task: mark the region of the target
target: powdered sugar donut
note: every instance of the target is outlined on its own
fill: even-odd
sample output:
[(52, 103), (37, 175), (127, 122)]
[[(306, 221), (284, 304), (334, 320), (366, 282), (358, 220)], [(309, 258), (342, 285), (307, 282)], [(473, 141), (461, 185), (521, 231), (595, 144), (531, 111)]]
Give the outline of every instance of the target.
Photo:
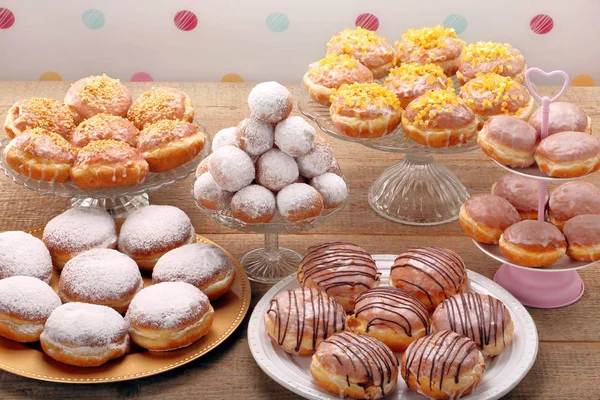
[(122, 316), (110, 307), (83, 303), (68, 303), (62, 305), (54, 310), (46, 322), (45, 328), (40, 337), (41, 346), (45, 353), (52, 358), (60, 362), (81, 367), (90, 367), (99, 366), (111, 360), (125, 355), (130, 346), (130, 340), (125, 322)]
[(213, 152), (219, 148), (225, 146), (237, 146), (236, 139), (236, 131), (237, 127), (230, 127), (223, 129), (219, 130), (215, 135), (212, 141), (212, 148), (211, 146)]
[(49, 284), (52, 274), (52, 260), (49, 251), (41, 240), (27, 233), (20, 231), (8, 231), (0, 233), (0, 279), (4, 279), (13, 276), (29, 276), (37, 278)]
[(15, 276), (0, 280), (0, 336), (20, 342), (37, 342), (43, 330), (45, 322), (55, 308), (61, 306), (61, 300), (48, 284), (36, 278), (24, 276)]
[(323, 201), (322, 197), (316, 189), (304, 183), (294, 183), (282, 189), (278, 194), (276, 199), (278, 211), (283, 218), (291, 222), (295, 222), (319, 216), (323, 208)]
[(248, 154), (239, 148), (232, 146), (225, 146), (218, 149), (211, 155), (209, 163), (209, 171), (218, 185), (223, 189), (228, 191), (235, 192), (251, 184), (255, 177), (255, 168), (254, 163)]
[(326, 209), (331, 208), (335, 208), (341, 205), (346, 200), (348, 193), (348, 189), (344, 180), (339, 176), (333, 173), (327, 172), (326, 173), (315, 177), (311, 179), (310, 184), (313, 187), (320, 193), (323, 199), (324, 206)]
[(184, 282), (163, 282), (148, 287), (139, 292), (132, 302), (126, 314), (125, 319), (129, 325), (128, 329), (133, 341), (140, 346), (150, 350), (159, 351), (172, 350), (188, 346), (209, 332), (213, 322), (214, 311), (207, 296), (194, 286)]
[(208, 167), (210, 156), (211, 155), (209, 155), (201, 161), (196, 170), (195, 174), (196, 178), (200, 177), (203, 174), (207, 172), (208, 172)]
[(182, 245), (196, 242), (195, 231), (188, 216), (181, 210), (173, 206), (161, 205), (151, 205), (129, 215), (126, 219), (121, 228), (118, 243), (118, 249), (133, 259), (142, 270), (152, 270), (158, 259), (167, 252)]
[(300, 174), (309, 179), (327, 172), (331, 168), (333, 160), (333, 154), (328, 143), (322, 139), (318, 139), (311, 150), (306, 154), (297, 158), (297, 162)]
[(272, 220), (276, 211), (276, 201), (275, 197), (271, 191), (259, 185), (251, 185), (241, 190), (234, 195), (231, 204), (232, 213), (234, 217), (248, 223), (266, 223)]
[(301, 117), (297, 116), (290, 116), (276, 125), (274, 135), (275, 139), (275, 143), (281, 151), (292, 157), (299, 157), (309, 152), (314, 145), (316, 137), (316, 130)]
[(231, 202), (233, 195), (233, 193), (220, 188), (209, 172), (205, 172), (195, 181), (194, 188), (194, 196), (196, 200), (206, 208), (214, 210), (222, 210), (228, 208)]
[(273, 124), (280, 122), (284, 119), (291, 113), (293, 106), (293, 101), (292, 96), (288, 89), (277, 82), (272, 81), (258, 84), (251, 91), (248, 98), (248, 104), (252, 113), (252, 116), (265, 122)]
[(215, 245), (206, 243), (195, 243), (175, 249), (165, 254), (157, 263), (152, 274), (153, 284), (164, 282), (186, 282), (198, 288), (212, 301), (216, 300), (227, 292), (235, 280), (235, 267), (225, 252)]
[(273, 126), (270, 124), (255, 118), (246, 118), (236, 127), (235, 137), (236, 145), (251, 156), (258, 156), (269, 150), (273, 147), (274, 139)]
[(260, 156), (256, 164), (256, 179), (257, 183), (273, 191), (278, 191), (282, 189), (286, 186), (296, 181), (299, 175), (298, 165), (294, 159), (280, 150), (276, 149), (272, 149)]
[(59, 282), (59, 295), (63, 303), (74, 302), (88, 303), (108, 306), (120, 313), (125, 312), (136, 293), (143, 289), (144, 284), (136, 262), (124, 254), (112, 249), (92, 249), (78, 255), (67, 262), (61, 274)]
[(42, 240), (50, 252), (54, 266), (57, 270), (61, 270), (68, 261), (78, 254), (94, 248), (116, 248), (117, 240), (116, 226), (114, 220), (104, 209), (92, 207), (79, 207), (70, 209), (50, 220), (44, 229)]

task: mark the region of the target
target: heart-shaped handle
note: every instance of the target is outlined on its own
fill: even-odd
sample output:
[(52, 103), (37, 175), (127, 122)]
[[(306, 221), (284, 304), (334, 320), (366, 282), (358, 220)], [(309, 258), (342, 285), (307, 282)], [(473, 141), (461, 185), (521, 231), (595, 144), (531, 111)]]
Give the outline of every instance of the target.
[(538, 68), (529, 68), (525, 73), (525, 81), (528, 88), (533, 97), (541, 103), (543, 102), (542, 98), (537, 92), (535, 86), (531, 82), (531, 75), (536, 73), (546, 77), (559, 76), (563, 77), (564, 81), (561, 89), (558, 94), (553, 97), (549, 99), (549, 103), (556, 101), (563, 93), (566, 89), (570, 83), (570, 79), (567, 73), (561, 70), (555, 70), (550, 72), (546, 72)]

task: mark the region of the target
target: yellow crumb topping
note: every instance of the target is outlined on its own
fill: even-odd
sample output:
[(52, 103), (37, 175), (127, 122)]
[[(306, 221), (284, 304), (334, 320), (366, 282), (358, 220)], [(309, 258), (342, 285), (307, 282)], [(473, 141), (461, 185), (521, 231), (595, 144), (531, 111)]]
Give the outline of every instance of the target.
[[(403, 42), (408, 42), (412, 45), (415, 45), (422, 49), (441, 48), (447, 47), (446, 39), (451, 38), (458, 38), (454, 29), (452, 28), (446, 28), (440, 25), (438, 25), (432, 28), (427, 27), (420, 29), (408, 29), (402, 36)], [(405, 43), (399, 43), (398, 46), (402, 49)]]
[(144, 92), (136, 101), (128, 114), (128, 118), (137, 125), (141, 126), (151, 121), (145, 120), (148, 116), (153, 117), (157, 115), (169, 115), (172, 111), (172, 104), (176, 99), (175, 94), (171, 91), (164, 88), (153, 88), (149, 91)]
[(186, 129), (188, 124), (196, 128), (196, 126), (185, 121), (179, 120), (160, 120), (150, 125), (146, 126), (140, 134), (140, 140), (147, 142), (156, 142), (165, 143), (171, 140), (175, 137), (184, 137), (187, 133), (195, 131), (195, 128), (193, 131)]
[(524, 102), (525, 99), (523, 95), (508, 95), (507, 92), (513, 88), (522, 86), (509, 77), (505, 77), (494, 73), (488, 73), (486, 74), (480, 74), (461, 88), (461, 92), (467, 95), (466, 102), (473, 109), (475, 109), (475, 103), (474, 99), (467, 96), (475, 93), (479, 94), (488, 93), (492, 96), (492, 99), (484, 98), (481, 105), (485, 108), (493, 108), (495, 104), (501, 103), (501, 111), (505, 114), (510, 114), (507, 108), (509, 100)]
[(347, 54), (331, 54), (317, 62), (317, 66), (310, 70), (315, 72), (320, 69), (320, 70), (327, 71), (331, 70), (338, 71), (355, 68), (358, 64), (358, 61), (353, 57)]
[(425, 76), (427, 84), (431, 85), (440, 79), (446, 80), (446, 87), (452, 87), (453, 85), (452, 80), (445, 75), (443, 70), (440, 66), (433, 64), (406, 63), (391, 70), (385, 81), (386, 85), (392, 82), (396, 88), (400, 87), (401, 82), (397, 81), (396, 77), (402, 78), (402, 83), (406, 84), (414, 88), (414, 82), (420, 78)]
[(103, 152), (110, 148), (130, 148), (131, 146), (124, 142), (116, 140), (110, 139), (108, 140), (104, 140), (94, 141), (89, 143), (81, 149), (82, 151), (95, 152)]
[(50, 138), (53, 143), (62, 150), (72, 152), (74, 151), (74, 149), (67, 140), (60, 135), (56, 133), (40, 127), (28, 129), (23, 133), (29, 135), (30, 140), (24, 150), (35, 147), (35, 143), (46, 138)]
[(57, 122), (61, 122), (67, 130), (71, 130), (75, 128), (75, 125), (73, 119), (63, 107), (63, 104), (58, 102), (56, 99), (37, 97), (33, 97), (25, 101), (25, 108), (31, 113), (35, 114), (35, 120), (30, 122), (36, 127), (39, 127), (51, 130), (56, 127)]
[(115, 92), (120, 88), (120, 80), (111, 78), (104, 74), (100, 76), (92, 76), (88, 78), (80, 93), (81, 99), (92, 106), (103, 111), (107, 111), (106, 105), (111, 105), (114, 101)]
[(439, 114), (447, 112), (453, 112), (455, 107), (459, 107), (464, 104), (463, 100), (458, 97), (454, 92), (452, 88), (445, 90), (440, 90), (430, 91), (426, 93), (410, 103), (409, 107), (415, 112), (414, 121), (414, 125), (428, 126), (431, 120)]
[(373, 31), (357, 27), (355, 30), (347, 29), (336, 35), (331, 38), (330, 43), (340, 42), (343, 53), (352, 53), (357, 50), (365, 52), (371, 49), (373, 45), (378, 46), (384, 42), (385, 38), (377, 35), (375, 31)]
[[(461, 62), (470, 62), (474, 68), (479, 64), (498, 60), (502, 62), (512, 62), (525, 58), (521, 55), (516, 55), (511, 51), (512, 47), (510, 44), (506, 43), (484, 42), (478, 42), (473, 44), (469, 44), (465, 49), (461, 58)], [(513, 67), (509, 65), (505, 66), (501, 64), (493, 67), (491, 72), (502, 73), (505, 67), (509, 72)]]
[[(357, 107), (361, 109), (365, 109), (369, 106), (373, 106), (377, 108), (391, 107), (396, 110), (400, 109), (401, 105), (397, 97), (394, 92), (376, 83), (355, 83), (353, 84), (344, 84), (338, 89), (333, 91), (331, 98), (332, 103), (335, 97), (341, 97), (345, 106), (350, 107)], [(338, 108), (337, 112), (341, 111), (341, 104)]]
[(118, 123), (122, 118), (111, 114), (100, 113), (82, 122), (78, 127), (78, 131), (85, 137), (90, 137), (92, 132), (96, 132), (100, 130), (108, 129), (110, 125), (114, 123)]

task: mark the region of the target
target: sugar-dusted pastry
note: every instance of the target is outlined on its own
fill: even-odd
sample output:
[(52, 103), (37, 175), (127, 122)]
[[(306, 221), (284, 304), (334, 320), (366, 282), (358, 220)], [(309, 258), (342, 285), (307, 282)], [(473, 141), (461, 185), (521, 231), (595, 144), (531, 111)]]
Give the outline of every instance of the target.
[(582, 176), (597, 171), (600, 167), (600, 140), (594, 136), (581, 132), (567, 131), (554, 134), (541, 141), (535, 152), (534, 157), (540, 169), (546, 174), (552, 177), (561, 178), (573, 178)]
[(457, 253), (448, 249), (436, 247), (424, 247), (412, 249), (397, 256), (390, 273), (389, 282), (390, 286), (399, 288), (411, 294), (421, 301), (431, 313), (444, 300), (453, 295), (464, 292), (467, 288), (468, 282), (465, 264)]
[(377, 138), (393, 132), (401, 122), (401, 104), (393, 91), (376, 83), (357, 83), (349, 85), (346, 84), (335, 90), (331, 97), (330, 116), (335, 127), (344, 135), (357, 138)]
[(338, 54), (347, 54), (355, 58), (372, 72), (374, 79), (383, 78), (396, 63), (396, 57), (394, 49), (387, 41), (385, 37), (379, 36), (373, 31), (358, 27), (355, 29), (347, 29), (333, 36), (327, 44), (327, 55)]
[(375, 262), (369, 253), (359, 246), (348, 242), (330, 242), (308, 248), (307, 253), (301, 262), (298, 269), (298, 282), (304, 287), (313, 287), (323, 290), (337, 299), (347, 313), (352, 311), (357, 297), (362, 293), (380, 285), (380, 275)]
[(327, 107), (330, 103), (330, 97), (334, 89), (339, 88), (342, 84), (365, 83), (369, 83), (374, 80), (372, 72), (355, 58), (347, 54), (330, 54), (322, 59), (309, 65), (309, 69), (303, 78), (303, 83), (313, 100)]
[(230, 128), (225, 128), (218, 131), (214, 136), (212, 140), (211, 149), (214, 153), (218, 148), (225, 146), (237, 146), (235, 135), (236, 131), (236, 127), (228, 127)]
[(344, 332), (331, 336), (320, 344), (312, 358), (310, 369), (311, 374), (318, 386), (331, 393), (344, 398), (363, 399), (381, 399), (393, 391), (396, 387), (398, 376), (398, 361), (391, 349), (381, 342), (368, 336), (358, 334), (351, 332)]
[(247, 223), (267, 223), (271, 221), (277, 212), (276, 201), (275, 195), (268, 189), (259, 185), (251, 185), (235, 193), (231, 201), (231, 213), (236, 218)]
[(315, 142), (311, 150), (305, 154), (296, 158), (300, 175), (308, 179), (309, 179), (327, 172), (331, 167), (333, 160), (333, 152), (330, 145), (322, 138), (318, 137)]
[(248, 154), (242, 150), (234, 146), (223, 146), (211, 154), (208, 165), (208, 169), (213, 178), (220, 188), (231, 192), (235, 192), (251, 184), (255, 177), (255, 167), (254, 163)]
[(274, 81), (259, 83), (250, 92), (248, 98), (248, 104), (253, 118), (255, 118), (269, 124), (275, 124), (283, 120), (291, 113), (293, 106), (293, 102), (292, 95), (286, 87)]
[(80, 123), (70, 136), (70, 140), (73, 145), (77, 147), (83, 147), (92, 141), (113, 139), (125, 142), (131, 146), (135, 147), (139, 132), (132, 122), (125, 118), (105, 113), (100, 113)]
[(270, 300), (269, 308), (264, 317), (265, 330), (273, 342), (280, 346), (288, 353), (298, 355), (312, 355), (323, 340), (346, 329), (346, 315), (344, 310), (335, 298), (322, 291), (315, 288), (300, 288), (280, 292)]
[(222, 189), (216, 182), (209, 172), (205, 172), (197, 178), (194, 183), (193, 194), (195, 199), (204, 207), (213, 210), (223, 210), (229, 207), (234, 193)]
[(111, 78), (104, 74), (100, 76), (92, 76), (80, 79), (71, 85), (65, 96), (64, 102), (76, 115), (77, 122), (91, 117), (100, 113), (105, 113), (125, 117), (132, 103), (132, 98), (128, 88), (118, 79)]
[(366, 291), (359, 295), (354, 306), (353, 312), (349, 315), (347, 320), (348, 328), (356, 333), (370, 336), (383, 342), (394, 351), (404, 351), (414, 341), (430, 333), (431, 320), (427, 307), (415, 297), (407, 292), (393, 287), (378, 287)]
[[(549, 106), (548, 134), (551, 135), (559, 132), (570, 131), (574, 131), (592, 133), (592, 124), (591, 119), (583, 109), (578, 105), (565, 102), (552, 102)], [(539, 135), (541, 135), (542, 113), (542, 108), (540, 107), (532, 114), (529, 120), (529, 124), (535, 128)]]
[(524, 73), (526, 69), (525, 59), (521, 52), (507, 43), (485, 42), (477, 42), (466, 46), (460, 59), (458, 70), (456, 74), (460, 83), (463, 84), (483, 73), (493, 73), (512, 78), (521, 84), (524, 80)]
[(64, 138), (68, 139), (75, 128), (74, 117), (73, 112), (64, 104), (55, 99), (39, 97), (33, 97), (16, 102), (8, 111), (4, 125), (4, 129), (10, 139), (19, 135), (25, 131), (32, 128), (42, 128), (58, 134)]
[(458, 38), (454, 29), (443, 27), (439, 25), (432, 28), (427, 27), (419, 29), (410, 29), (403, 34), (400, 42), (396, 42), (395, 46), (399, 60), (404, 63), (434, 64), (442, 68), (445, 74), (449, 76), (454, 76), (458, 68), (460, 57), (465, 46), (465, 42)]
[(549, 266), (553, 264), (565, 255), (566, 251), (566, 240), (560, 230), (550, 223), (534, 220), (525, 220), (512, 225), (506, 229), (500, 238), (499, 243), (500, 249), (503, 255), (511, 262), (518, 265), (528, 267), (540, 267)]
[(402, 126), (407, 137), (424, 146), (439, 148), (464, 144), (477, 133), (479, 123), (478, 119), (466, 102), (460, 98), (451, 90), (438, 90), (428, 92), (409, 103), (402, 115)]
[[(505, 199), (515, 207), (522, 220), (538, 218), (538, 202), (539, 184), (537, 180), (510, 173), (502, 175), (492, 186), (491, 194)], [(544, 207), (548, 200), (548, 195), (546, 189)]]
[(274, 129), (272, 124), (256, 118), (246, 118), (240, 122), (235, 131), (235, 145), (246, 152), (249, 155), (255, 157), (260, 155), (273, 148), (274, 138)]
[(563, 228), (563, 232), (566, 238), (568, 245), (566, 254), (572, 259), (580, 261), (596, 261), (600, 260), (600, 215), (594, 214), (583, 214), (575, 217), (566, 222)]
[(339, 207), (347, 198), (348, 194), (348, 188), (346, 183), (342, 177), (334, 173), (327, 172), (311, 179), (310, 184), (313, 187), (320, 193), (323, 199), (324, 206), (326, 209)]
[(256, 183), (274, 192), (278, 192), (286, 186), (296, 181), (299, 175), (298, 165), (295, 159), (278, 149), (271, 149), (260, 156), (255, 164), (256, 172)]
[(208, 169), (208, 165), (210, 157), (210, 155), (206, 157), (201, 161), (196, 169), (195, 173), (195, 177), (197, 178), (201, 176), (203, 174), (209, 171)]
[(152, 89), (141, 94), (131, 105), (127, 114), (127, 118), (131, 120), (140, 131), (148, 125), (164, 119), (173, 120), (180, 120), (189, 122), (193, 122), (194, 116), (194, 109), (190, 98), (183, 92), (177, 89), (169, 87), (153, 87)]
[(548, 205), (548, 218), (550, 222), (562, 230), (565, 223), (569, 220), (581, 214), (595, 214), (600, 215), (600, 188), (589, 182), (573, 181), (562, 184), (555, 188), (550, 195)]
[(402, 64), (398, 67), (391, 70), (389, 75), (385, 79), (384, 86), (391, 90), (395, 93), (404, 109), (411, 101), (431, 90), (444, 90), (453, 87), (452, 80), (446, 76), (442, 67), (438, 65), (429, 63), (425, 64), (421, 64), (416, 62)]
[(298, 116), (289, 116), (276, 125), (274, 133), (274, 143), (284, 153), (292, 157), (300, 157), (308, 153), (313, 147), (317, 138), (315, 129), (303, 118)]
[(317, 190), (305, 183), (292, 183), (278, 192), (276, 198), (277, 208), (281, 217), (290, 222), (297, 222), (317, 217), (320, 215), (323, 209), (323, 198)]
[(478, 194), (470, 197), (461, 207), (459, 213), (459, 222), (464, 231), (474, 240), (481, 243), (493, 244), (498, 243), (501, 235), (505, 229), (521, 220), (520, 215), (514, 206), (507, 200), (502, 197), (489, 194)]
[(52, 260), (49, 251), (41, 240), (28, 233), (20, 231), (6, 231), (0, 233), (0, 280), (14, 276), (28, 276), (37, 278), (49, 284), (52, 274)]
[(524, 121), (515, 117), (503, 115), (497, 115), (489, 118), (483, 126), (478, 135), (477, 140), (479, 146), (483, 152), (501, 164), (516, 168), (529, 167), (535, 162), (534, 158), (534, 154), (536, 147), (539, 142), (539, 137), (534, 128)]

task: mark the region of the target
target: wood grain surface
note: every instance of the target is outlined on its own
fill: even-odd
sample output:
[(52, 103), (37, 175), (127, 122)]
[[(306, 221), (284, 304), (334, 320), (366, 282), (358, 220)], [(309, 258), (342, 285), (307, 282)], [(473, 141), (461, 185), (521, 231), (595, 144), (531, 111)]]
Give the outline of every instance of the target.
[[(0, 399), (42, 398), (47, 399), (104, 399), (124, 397), (164, 399), (294, 399), (298, 397), (267, 377), (255, 363), (249, 351), (246, 335), (247, 321), (231, 338), (208, 355), (192, 363), (165, 374), (130, 382), (84, 386), (55, 384), (36, 381), (0, 371)], [(366, 201), (370, 184), (388, 167), (402, 159), (403, 155), (376, 151), (353, 143), (327, 138), (331, 144), (349, 183), (351, 199), (343, 211), (325, 225), (315, 230), (281, 237), (281, 244), (303, 253), (309, 245), (332, 240), (348, 240), (364, 246), (371, 253), (399, 253), (414, 246), (435, 245), (454, 249), (462, 256), (469, 268), (492, 279), (498, 264), (478, 251), (456, 222), (434, 227), (411, 227), (390, 222), (376, 215)], [(518, 400), (600, 399), (600, 280), (598, 265), (580, 271), (586, 286), (585, 294), (577, 304), (554, 310), (528, 308), (537, 325), (540, 339), (540, 348), (536, 363), (526, 378), (505, 398)], [(250, 113), (245, 101), (252, 84), (202, 83), (167, 83), (185, 91), (193, 101), (198, 119), (211, 135), (220, 129), (235, 125)], [(0, 230), (21, 230), (43, 225), (50, 219), (70, 206), (69, 200), (43, 195), (15, 184), (3, 175), (0, 179)], [(189, 193), (191, 177), (168, 188), (150, 194), (150, 201), (155, 204), (169, 204), (181, 208), (191, 217), (197, 232), (222, 245), (237, 257), (261, 245), (263, 236), (234, 231), (216, 224), (195, 207)], [(443, 163), (461, 179), (471, 194), (487, 192), (503, 171), (479, 150), (467, 154), (436, 156)], [(0, 121), (4, 121), (7, 109), (16, 101), (33, 95), (62, 98), (69, 84), (65, 82), (0, 82)], [(580, 104), (592, 117), (594, 126), (600, 126), (600, 88), (569, 88), (562, 100)], [(253, 306), (261, 297), (269, 286), (253, 284)], [(134, 96), (151, 87), (152, 83), (130, 83)], [(584, 179), (600, 185), (600, 173)], [(297, 100), (300, 91), (298, 85), (289, 85)], [(553, 93), (555, 88), (542, 88), (545, 93)]]

